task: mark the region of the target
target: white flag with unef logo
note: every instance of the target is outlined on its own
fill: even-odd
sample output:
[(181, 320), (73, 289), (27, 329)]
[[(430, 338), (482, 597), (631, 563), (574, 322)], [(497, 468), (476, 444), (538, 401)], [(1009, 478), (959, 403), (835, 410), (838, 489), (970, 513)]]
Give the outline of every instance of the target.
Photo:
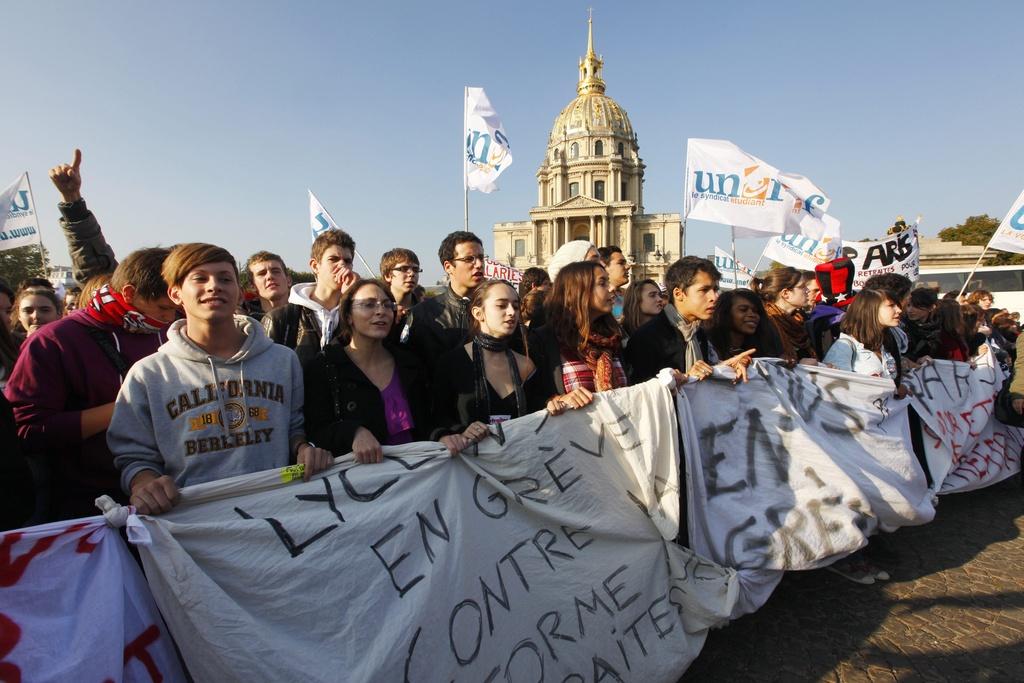
[(501, 173), (512, 164), (513, 158), (510, 151), (510, 145), (501, 122), (486, 94), (482, 88), (467, 87), (465, 93), (465, 164), (466, 186), (470, 189), (488, 193), (497, 190), (496, 180)]
[(1024, 253), (1024, 191), (1022, 191), (989, 242), (989, 248), (1018, 253)]
[(827, 196), (806, 177), (783, 172), (726, 140), (688, 139), (686, 167), (685, 206), (686, 218), (704, 220), (734, 226), (737, 236), (755, 237), (770, 234), (799, 233), (819, 239), (825, 237), (839, 239), (839, 221), (825, 213), (829, 203)]
[(0, 194), (0, 215), (0, 251), (36, 244), (41, 241), (34, 201), (29, 185), (27, 173), (23, 173)]
[(749, 267), (732, 258), (731, 254), (716, 246), (714, 256), (714, 264), (721, 274), (720, 286), (726, 289), (749, 288), (754, 273)]
[(311, 238), (313, 242), (322, 233), (332, 229), (340, 229), (333, 218), (311, 191), (307, 189), (309, 196)]

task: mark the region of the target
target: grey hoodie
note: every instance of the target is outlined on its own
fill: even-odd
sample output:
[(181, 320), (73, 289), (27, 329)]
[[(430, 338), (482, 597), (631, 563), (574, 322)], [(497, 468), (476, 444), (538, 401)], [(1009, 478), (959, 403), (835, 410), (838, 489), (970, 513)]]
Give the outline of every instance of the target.
[(303, 439), (303, 379), (299, 361), (294, 351), (270, 341), (259, 324), (247, 317), (235, 315), (235, 325), (247, 335), (240, 350), (228, 360), (212, 357), (185, 336), (185, 320), (175, 321), (168, 330), (168, 341), (155, 353), (135, 363), (122, 383), (106, 439), (121, 475), (121, 488), (130, 493), (131, 480), (144, 469), (171, 476), (180, 487), (288, 465), (293, 444)]

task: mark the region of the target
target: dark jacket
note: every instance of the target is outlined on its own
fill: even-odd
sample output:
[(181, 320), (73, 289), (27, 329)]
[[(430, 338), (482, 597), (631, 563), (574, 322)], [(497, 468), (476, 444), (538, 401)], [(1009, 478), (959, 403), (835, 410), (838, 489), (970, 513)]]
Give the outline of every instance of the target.
[(417, 355), (426, 367), (431, 369), (443, 353), (466, 342), (468, 334), (469, 319), (468, 310), (469, 298), (457, 296), (449, 285), (441, 294), (425, 300), (413, 307), (406, 318), (410, 331), (405, 345)]
[(556, 395), (562, 395), (566, 393), (562, 375), (562, 359), (560, 345), (551, 326), (544, 325), (536, 328), (531, 327), (529, 331), (528, 344), (529, 356), (536, 367), (537, 382), (536, 390), (544, 401)]
[(0, 531), (20, 528), (26, 525), (35, 508), (35, 493), (32, 474), (22, 454), (16, 431), (15, 422), (11, 406), (0, 391)]
[[(303, 368), (319, 354), (321, 333), (320, 325), (315, 313), (306, 307), (293, 303), (288, 303), (268, 311), (260, 320), (268, 337), (274, 342), (295, 350)], [(331, 341), (338, 339), (339, 326), (332, 337)]]
[[(359, 427), (365, 427), (383, 444), (389, 438), (381, 391), (369, 380), (350, 358), (340, 343), (333, 342), (304, 365), (305, 397), (305, 430), (308, 438), (318, 446), (329, 450), (337, 456), (351, 452), (353, 439)], [(385, 348), (392, 354), (414, 421), (414, 439), (425, 440), (430, 432), (429, 405), (423, 369), (417, 358), (404, 349), (385, 342)]]
[[(667, 367), (676, 369), (684, 373), (688, 372), (685, 361), (687, 343), (665, 314), (661, 313), (640, 327), (630, 338), (625, 350), (625, 359), (630, 371), (630, 384), (636, 384), (646, 381), (656, 376), (660, 370)], [(709, 359), (709, 342), (704, 330), (700, 327), (695, 334), (694, 338), (700, 346), (701, 353), (704, 359)]]
[[(445, 435), (460, 433), (472, 422), (477, 421), (487, 424), (492, 416), (478, 409), (476, 399), (476, 379), (474, 363), (462, 345), (443, 354), (435, 367), (431, 388), (432, 422), (435, 428), (431, 435), (432, 440)], [(527, 406), (522, 414), (512, 414), (513, 419), (543, 409), (550, 394), (543, 394), (542, 374), (536, 370), (523, 383)]]
[[(27, 454), (53, 454), (54, 460), (51, 520), (61, 520), (97, 514), (93, 500), (106, 493), (119, 502), (125, 502), (120, 486), (120, 478), (103, 432), (83, 440), (81, 436), (81, 415), (83, 410), (113, 402), (117, 398), (125, 370), (116, 366), (110, 354), (117, 354), (126, 367), (155, 352), (166, 337), (165, 333), (138, 334), (96, 321), (83, 309), (43, 327), (26, 340), (6, 388), (6, 394), (13, 407), (23, 451)], [(106, 340), (107, 351), (103, 349), (93, 335)]]
[(940, 352), (940, 332), (934, 319), (918, 323), (904, 316), (900, 322), (900, 326), (907, 335), (908, 341), (907, 351), (904, 355), (915, 362), (922, 356), (937, 357)]
[(68, 245), (68, 249), (72, 262), (72, 277), (81, 284), (92, 277), (104, 273), (112, 273), (118, 265), (112, 249), (104, 238), (99, 224), (94, 215), (87, 207), (84, 198), (72, 203), (59, 202), (58, 207), (61, 214), (60, 224)]

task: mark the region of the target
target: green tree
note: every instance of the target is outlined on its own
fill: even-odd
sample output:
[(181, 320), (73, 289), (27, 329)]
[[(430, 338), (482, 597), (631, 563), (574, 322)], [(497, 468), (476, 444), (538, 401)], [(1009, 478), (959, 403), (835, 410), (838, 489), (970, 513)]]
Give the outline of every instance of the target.
[[(4, 280), (12, 289), (16, 289), (25, 280), (32, 277), (47, 277), (46, 269), (41, 262), (39, 250), (37, 246), (26, 246), (14, 249), (0, 251), (0, 279)], [(48, 259), (48, 255), (44, 248), (44, 258)]]
[[(958, 241), (965, 245), (986, 246), (999, 225), (1000, 220), (985, 214), (975, 216), (970, 216), (960, 224), (942, 229), (937, 234), (942, 241)], [(992, 249), (986, 256), (985, 265), (1017, 265), (1024, 264), (1024, 254), (1015, 254)]]

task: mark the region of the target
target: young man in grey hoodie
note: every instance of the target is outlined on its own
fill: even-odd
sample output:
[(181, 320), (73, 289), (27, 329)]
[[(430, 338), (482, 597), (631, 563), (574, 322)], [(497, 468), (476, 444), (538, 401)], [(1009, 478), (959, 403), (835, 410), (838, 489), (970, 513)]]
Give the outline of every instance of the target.
[(140, 514), (168, 512), (177, 500), (180, 487), (288, 465), (291, 461), (306, 465), (305, 478), (332, 465), (332, 454), (307, 442), (303, 430), (303, 381), (298, 360), (294, 352), (271, 342), (255, 320), (233, 314), (241, 296), (236, 261), (226, 250), (209, 244), (191, 243), (176, 246), (165, 260), (162, 271), (170, 299), (185, 310), (186, 319), (174, 322), (168, 330), (168, 340), (156, 353), (136, 363), (127, 374), (118, 396), (106, 438), (121, 476), (121, 484)]

